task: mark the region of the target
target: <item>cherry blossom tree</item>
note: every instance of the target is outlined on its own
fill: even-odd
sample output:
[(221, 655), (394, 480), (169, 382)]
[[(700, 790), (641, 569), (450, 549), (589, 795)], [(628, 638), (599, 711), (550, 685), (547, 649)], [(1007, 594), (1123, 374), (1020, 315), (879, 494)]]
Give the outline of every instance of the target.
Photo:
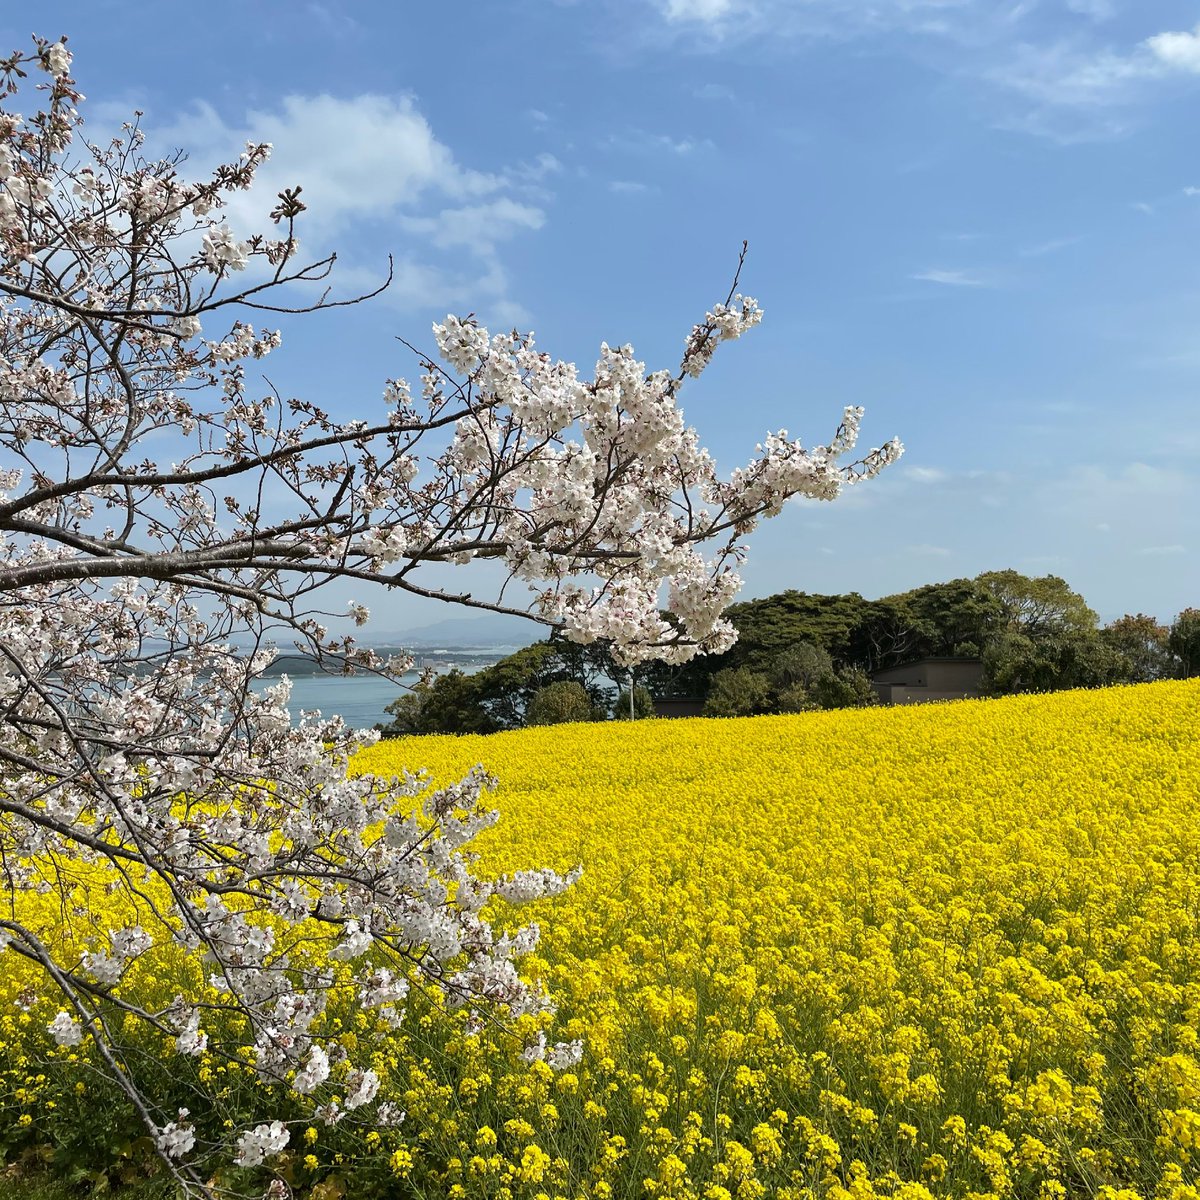
[[(483, 914), (492, 896), (514, 903), (559, 892), (572, 880), (538, 868), (493, 881), (478, 877), (464, 848), (495, 819), (483, 771), (435, 791), (420, 777), (348, 776), (348, 757), (372, 738), (313, 712), (292, 722), (286, 681), (255, 690), (277, 644), (288, 640), (333, 668), (403, 672), (348, 636), (331, 634), (315, 603), (332, 580), (531, 616), (581, 643), (607, 639), (621, 664), (724, 650), (734, 637), (721, 612), (736, 593), (744, 537), (794, 495), (830, 500), (901, 454), (896, 440), (848, 464), (862, 410), (847, 408), (829, 444), (806, 449), (782, 431), (766, 438), (750, 463), (723, 480), (677, 406), (680, 388), (761, 317), (756, 302), (733, 289), (687, 336), (680, 369), (648, 372), (629, 346), (603, 346), (590, 380), (516, 332), (492, 335), (471, 317), (433, 326), (438, 356), (419, 359), (419, 381), (388, 380), (374, 416), (348, 421), (254, 381), (254, 363), (279, 349), (281, 334), (259, 323), (269, 314), (300, 314), (347, 303), (322, 290), (334, 258), (300, 259), (301, 188), (280, 192), (269, 234), (242, 237), (226, 218), (229, 198), (249, 186), (271, 148), (255, 144), (204, 179), (186, 179), (183, 159), (146, 158), (136, 121), (103, 146), (85, 139), (66, 44), (40, 41), (0, 62), (3, 96), (36, 82), (43, 103), (34, 117), (0, 112), (0, 863), (11, 902), (0, 911), (0, 952), (34, 963), (62, 1003), (49, 1031), (61, 1045), (88, 1039), (183, 1180), (195, 1139), (185, 1114), (164, 1112), (120, 1051), (118, 1026), (135, 1018), (184, 1055), (203, 1054), (223, 1011), (238, 1013), (259, 1074), (312, 1095), (326, 1121), (375, 1102), (376, 1077), (310, 1033), (325, 1001), (330, 963), (344, 964), (363, 1002), (398, 1023), (410, 987), (511, 1022), (549, 1003), (516, 969), (537, 928), (501, 935)], [(52, 885), (67, 864), (107, 872), (138, 921), (91, 934), (86, 951), (70, 956), (21, 920), (20, 895)], [(185, 995), (156, 1008), (129, 981), (131, 963), (168, 942), (202, 956), (216, 1002)], [(421, 582), (422, 567), (499, 562), (511, 586), (493, 600)], [(234, 1133), (230, 1153), (251, 1166), (286, 1146), (289, 1130), (279, 1121)], [(579, 1048), (537, 1039), (526, 1052), (565, 1065)]]

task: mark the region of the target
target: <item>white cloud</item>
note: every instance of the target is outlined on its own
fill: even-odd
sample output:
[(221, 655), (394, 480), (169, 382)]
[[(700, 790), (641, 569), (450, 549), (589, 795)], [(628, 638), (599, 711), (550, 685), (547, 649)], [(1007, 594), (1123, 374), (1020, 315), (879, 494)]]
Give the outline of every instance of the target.
[[(1160, 467), (1120, 457), (1131, 445), (1125, 430), (1113, 461), (1080, 466), (1072, 439), (1040, 445), (1025, 443), (1004, 473), (928, 459), (950, 475), (935, 487), (915, 482), (905, 461), (830, 506), (788, 505), (783, 515), (757, 533), (746, 572), (747, 594), (762, 595), (799, 585), (812, 592), (857, 590), (867, 596), (894, 594), (923, 583), (1012, 566), (1031, 574), (1060, 573), (1108, 619), (1126, 612), (1170, 613), (1195, 602), (1200, 586), (1195, 550), (1200, 544), (1200, 482), (1185, 453), (1170, 446), (1170, 462)], [(858, 554), (827, 561), (819, 552), (798, 560), (796, 546), (858, 546)], [(808, 572), (801, 586), (794, 581), (797, 560)], [(875, 503), (847, 505), (844, 500), (870, 495)], [(1147, 546), (1189, 549), (1141, 553)], [(984, 437), (978, 453), (990, 458)]]
[(1186, 547), (1180, 544), (1169, 544), (1143, 547), (1139, 552), (1144, 555), (1157, 556), (1165, 556), (1182, 555), (1187, 553)]
[(553, 153), (541, 152), (533, 162), (523, 162), (505, 172), (505, 177), (509, 182), (538, 183), (553, 175), (560, 174), (564, 169), (561, 161)]
[(1200, 23), (1192, 32), (1164, 32), (1148, 38), (1142, 45), (1160, 62), (1170, 69), (1193, 73), (1200, 73)]
[[(939, 62), (928, 50), (944, 47), (939, 68), (948, 75), (983, 82), (1023, 98), (1030, 107), (998, 115), (995, 125), (1070, 143), (1112, 138), (1128, 132), (1129, 122), (1098, 111), (1141, 101), (1149, 84), (1173, 74), (1200, 75), (1200, 23), (1189, 31), (1163, 31), (1134, 44), (1098, 45), (1093, 29), (1118, 14), (1117, 0), (1066, 0), (1054, 7), (1041, 0), (1014, 0), (998, 5), (984, 0), (752, 0), (649, 0), (663, 20), (646, 35), (651, 39), (682, 40), (694, 49), (712, 51), (729, 42), (754, 38), (847, 40), (899, 32), (921, 39), (920, 62)], [(1087, 23), (1062, 19), (1067, 13), (1086, 18)]]
[[(411, 257), (403, 257), (394, 263), (392, 283), (375, 302), (403, 312), (418, 310), (457, 313), (474, 312), (484, 324), (493, 328), (530, 327), (533, 317), (526, 308), (509, 296), (510, 281), (502, 265), (496, 261), (470, 262), (459, 267), (449, 262), (422, 261)], [(361, 265), (343, 265), (339, 259), (336, 278), (341, 294), (365, 293), (379, 286), (380, 271)]]
[(990, 71), (990, 79), (1045, 106), (1084, 110), (1129, 103), (1139, 99), (1148, 84), (1173, 74), (1200, 75), (1200, 23), (1191, 32), (1165, 31), (1145, 39), (1126, 52), (1090, 48), (1072, 40), (1040, 45), (1022, 44), (1007, 63)]
[[(544, 181), (562, 168), (548, 152), (499, 172), (476, 170), (462, 163), (433, 130), (411, 96), (363, 95), (347, 98), (323, 95), (284, 97), (277, 108), (250, 110), (237, 120), (227, 120), (210, 104), (201, 100), (170, 123), (152, 128), (154, 153), (186, 148), (197, 176), (234, 156), (246, 141), (273, 143), (272, 157), (259, 172), (252, 192), (236, 194), (227, 210), (232, 224), (246, 233), (272, 230), (266, 216), (281, 189), (300, 185), (307, 209), (296, 222), (303, 250), (311, 260), (336, 247), (352, 250), (338, 265), (338, 282), (347, 287), (358, 276), (375, 287), (378, 272), (356, 268), (352, 249), (364, 225), (376, 223), (383, 227), (370, 233), (377, 257), (387, 250), (389, 233), (399, 242), (395, 281), (387, 294), (393, 304), (481, 308), (480, 300), (489, 300), (492, 312), (524, 312), (503, 293), (508, 281), (496, 257), (499, 243), (538, 230), (545, 224), (545, 211), (534, 199), (544, 197)], [(422, 238), (418, 258), (404, 253), (413, 233)]]
[(1167, 497), (1181, 497), (1200, 489), (1200, 480), (1186, 471), (1156, 466), (1136, 460), (1116, 470), (1097, 465), (1083, 465), (1073, 468), (1068, 475), (1050, 485), (1053, 489), (1099, 508), (1099, 501), (1109, 501), (1122, 510), (1131, 499), (1142, 498), (1157, 504)]
[(1008, 61), (987, 73), (990, 80), (1018, 93), (1037, 103), (1054, 107), (1083, 108), (1114, 103), (1129, 98), (1130, 85), (1147, 74), (1144, 58), (1124, 56), (1106, 50), (1098, 52), (1082, 49), (1075, 42), (1058, 42), (1046, 45), (1022, 44)]
[(1066, 6), (1069, 11), (1077, 14), (1086, 16), (1094, 20), (1107, 20), (1116, 15), (1116, 6), (1113, 0), (1066, 0)]
[(945, 482), (949, 477), (949, 473), (939, 468), (918, 466), (909, 466), (904, 469), (904, 474), (915, 482), (923, 484), (935, 484)]
[(988, 286), (987, 282), (978, 276), (964, 270), (931, 268), (914, 273), (909, 277), (915, 280), (948, 286), (959, 287), (981, 287)]
[(616, 194), (631, 195), (644, 194), (652, 190), (651, 185), (642, 182), (629, 180), (611, 180), (608, 185), (608, 189)]
[(1071, 236), (1048, 240), (1019, 250), (1018, 253), (1023, 257), (1039, 257), (1053, 253), (1079, 243), (1082, 239), (1081, 235)]
[(709, 82), (693, 88), (692, 95), (699, 99), (715, 101), (734, 101), (737, 97), (733, 88), (724, 84)]
[(321, 25), (326, 33), (339, 37), (345, 37), (359, 32), (363, 26), (340, 7), (332, 8), (327, 4), (311, 2), (304, 5), (304, 12), (310, 20)]
[(667, 0), (659, 6), (667, 20), (673, 22), (690, 22), (709, 23), (718, 22), (730, 16), (738, 8), (743, 7), (732, 0)]
[(1061, 146), (1069, 146), (1116, 140), (1128, 135), (1133, 126), (1129, 120), (1093, 111), (1082, 113), (1076, 110), (1064, 111), (1048, 105), (1020, 113), (1009, 113), (994, 122), (997, 129), (1024, 134), (1051, 141)]
[(410, 96), (390, 97), (369, 94), (345, 100), (327, 95), (303, 96), (286, 96), (277, 111), (248, 111), (237, 124), (228, 123), (204, 100), (171, 124), (155, 130), (155, 143), (185, 146), (205, 167), (227, 158), (232, 150), (248, 140), (272, 142), (272, 157), (259, 173), (254, 192), (256, 213), (273, 206), (275, 193), (283, 188), (302, 184), (305, 204), (304, 229), (332, 232), (365, 219), (380, 218), (438, 195), (457, 200), (493, 194), (504, 186), (503, 177), (462, 167), (448, 146), (439, 141)]
[(710, 150), (714, 148), (712, 141), (707, 138), (695, 138), (688, 136), (677, 138), (664, 134), (658, 134), (640, 129), (632, 129), (622, 133), (609, 135), (603, 143), (609, 147), (626, 152), (642, 154), (660, 155), (664, 152), (681, 157), (688, 156), (699, 150)]
[(873, 0), (872, 4), (858, 0), (653, 0), (653, 5), (669, 25), (683, 30), (699, 30), (711, 38), (738, 38), (765, 33), (772, 36), (819, 36), (842, 37), (897, 29), (937, 36), (945, 34), (976, 36), (983, 27), (1015, 24), (1036, 6), (1036, 0), (1024, 0), (992, 9), (976, 0)]
[(543, 226), (546, 214), (539, 208), (517, 202), (508, 197), (500, 197), (480, 204), (445, 209), (430, 217), (399, 217), (402, 228), (424, 235), (438, 248), (466, 247), (481, 255), (492, 252), (498, 242), (506, 240), (522, 230), (535, 231)]

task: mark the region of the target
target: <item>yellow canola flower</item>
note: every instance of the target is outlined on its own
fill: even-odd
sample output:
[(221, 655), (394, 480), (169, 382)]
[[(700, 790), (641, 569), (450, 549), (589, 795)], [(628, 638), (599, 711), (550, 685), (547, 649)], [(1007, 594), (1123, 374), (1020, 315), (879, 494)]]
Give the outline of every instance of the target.
[[(561, 1076), (522, 1062), (514, 1038), (413, 1004), (401, 1030), (378, 1035), (349, 999), (335, 1003), (317, 1033), (379, 1063), (381, 1096), (408, 1112), (404, 1125), (370, 1142), (347, 1122), (320, 1132), (322, 1159), (357, 1156), (419, 1195), (541, 1196), (927, 1200), (939, 1198), (1200, 1200), (1200, 681), (949, 705), (730, 720), (650, 721), (547, 727), (486, 737), (400, 739), (362, 753), (353, 769), (384, 774), (427, 767), (435, 784), (453, 782), (478, 762), (499, 779), (500, 822), (475, 842), (482, 874), (583, 865), (583, 879), (563, 896), (520, 909), (490, 908), (502, 928), (536, 920), (543, 938), (521, 969), (547, 986), (559, 1009), (547, 1040), (583, 1039), (584, 1059)], [(85, 1043), (75, 1063), (44, 1032), (57, 1010), (28, 965), (7, 958), (0, 973), (0, 1128), (20, 1131), (7, 1153), (52, 1141), (52, 1121), (82, 1120), (76, 1082), (98, 1088)], [(107, 928), (124, 923), (101, 887), (80, 877), (74, 894), (22, 898), (36, 927), (52, 938), (65, 904)], [(177, 947), (136, 968), (161, 1001), (205, 991), (204, 966)], [(195, 1068), (229, 1089), (239, 1128), (272, 1117), (269, 1097), (256, 1114), (253, 1071), (219, 1074), (217, 1059)], [(542, 1027), (526, 1017), (522, 1037)]]
[[(446, 783), (479, 762), (499, 778), (500, 822), (478, 842), (483, 869), (498, 873), (544, 863), (562, 871), (582, 863), (584, 876), (568, 895), (513, 915), (542, 925), (536, 968), (589, 1053), (578, 1069), (578, 1119), (564, 1101), (549, 1124), (526, 1108), (519, 1142), (579, 1122), (619, 1129), (643, 1167), (625, 1186), (674, 1187), (675, 1162), (686, 1162), (690, 1188), (735, 1190), (742, 1177), (801, 1194), (1011, 1194), (1047, 1196), (1130, 1186), (1149, 1198), (1162, 1182), (1159, 1156), (1182, 1165), (1190, 1187), (1193, 1150), (1186, 1111), (1200, 1075), (1200, 1049), (1187, 1033), (1200, 1020), (1200, 740), (1200, 685), (1194, 681), (953, 705), (764, 718), (549, 727), (487, 737), (421, 738), (382, 743), (359, 757), (355, 768), (383, 773), (421, 766)], [(678, 1115), (695, 1110), (710, 1144), (700, 1150)], [(802, 1118), (775, 1129), (765, 1121), (775, 1108)]]

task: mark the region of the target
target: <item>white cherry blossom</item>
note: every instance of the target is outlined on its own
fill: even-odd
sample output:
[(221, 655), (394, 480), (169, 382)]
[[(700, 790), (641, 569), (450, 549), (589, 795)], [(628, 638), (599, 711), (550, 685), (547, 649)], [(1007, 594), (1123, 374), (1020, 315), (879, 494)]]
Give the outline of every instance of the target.
[[(762, 309), (734, 287), (689, 334), (678, 367), (649, 371), (630, 346), (601, 345), (591, 375), (541, 350), (531, 333), (492, 333), (471, 317), (448, 317), (432, 329), (438, 356), (418, 361), (418, 387), (393, 377), (376, 405), (347, 399), (344, 421), (307, 396), (275, 396), (254, 364), (281, 347), (285, 331), (260, 325), (264, 310), (297, 319), (296, 285), (325, 281), (334, 259), (298, 260), (299, 192), (280, 192), (271, 234), (239, 238), (223, 217), (231, 197), (251, 186), (271, 147), (255, 143), (205, 178), (184, 179), (179, 163), (145, 160), (136, 121), (114, 145), (86, 141), (66, 45), (35, 40), (34, 50), (0, 62), (0, 82), (14, 91), (28, 68), (43, 69), (38, 118), (0, 110), (0, 748), (6, 759), (0, 846), (10, 889), (37, 893), (55, 885), (47, 865), (115, 863), (138, 920), (122, 930), (78, 929), (81, 950), (63, 963), (4, 906), (0, 946), (39, 968), (65, 1004), (48, 1029), (61, 1046), (90, 1039), (180, 1182), (201, 1189), (186, 1112), (168, 1122), (118, 1042), (126, 1025), (150, 1029), (168, 1052), (246, 1054), (263, 1077), (309, 1096), (322, 1120), (357, 1120), (375, 1104), (379, 1079), (318, 1037), (332, 974), (289, 953), (295, 927), (319, 928), (365, 1004), (396, 1027), (411, 989), (424, 988), (447, 1007), (489, 1011), (507, 1022), (550, 1011), (552, 1000), (521, 976), (520, 961), (538, 943), (536, 924), (497, 934), (485, 913), (559, 893), (579, 877), (529, 866), (497, 881), (476, 875), (471, 840), (497, 820), (483, 769), (436, 791), (416, 769), (396, 777), (350, 776), (349, 758), (375, 738), (329, 716), (290, 713), (287, 676), (259, 687), (279, 649), (301, 650), (329, 670), (402, 674), (410, 659), (388, 661), (327, 627), (318, 592), (331, 579), (354, 582), (353, 622), (367, 621), (367, 591), (415, 594), (530, 617), (580, 642), (607, 640), (621, 663), (725, 650), (735, 635), (722, 613), (738, 593), (746, 537), (794, 496), (828, 501), (895, 461), (897, 440), (850, 462), (863, 412), (847, 406), (828, 443), (806, 446), (783, 430), (766, 435), (749, 462), (723, 477), (684, 416), (679, 397), (723, 345), (757, 325)], [(129, 964), (165, 945), (195, 954), (216, 999), (182, 995), (155, 1012)], [(257, 1167), (289, 1144), (286, 1126), (273, 1120), (236, 1138), (236, 1162)], [(583, 1050), (539, 1035), (525, 1054), (566, 1068)], [(499, 593), (485, 596), (470, 567), (485, 560), (506, 577)], [(229, 279), (254, 263), (253, 282), (239, 292)], [(219, 1041), (234, 1026), (246, 1029), (244, 1046)], [(462, 587), (445, 582), (447, 564), (461, 565)], [(404, 1118), (385, 1101), (379, 1124)]]
[(256, 1166), (285, 1149), (291, 1137), (282, 1121), (276, 1120), (269, 1123), (261, 1124), (237, 1138), (237, 1152), (235, 1161), (240, 1165), (249, 1167)]

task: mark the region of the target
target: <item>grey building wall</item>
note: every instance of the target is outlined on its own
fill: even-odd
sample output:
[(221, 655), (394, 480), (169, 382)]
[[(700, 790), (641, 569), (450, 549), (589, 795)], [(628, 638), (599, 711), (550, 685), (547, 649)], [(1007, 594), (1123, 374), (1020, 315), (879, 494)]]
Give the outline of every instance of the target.
[(702, 715), (704, 704), (703, 698), (683, 697), (669, 697), (653, 700), (655, 716), (668, 718), (681, 717), (693, 717)]
[(980, 659), (940, 658), (926, 658), (874, 673), (871, 685), (883, 704), (907, 704), (979, 697), (982, 693), (983, 664)]

